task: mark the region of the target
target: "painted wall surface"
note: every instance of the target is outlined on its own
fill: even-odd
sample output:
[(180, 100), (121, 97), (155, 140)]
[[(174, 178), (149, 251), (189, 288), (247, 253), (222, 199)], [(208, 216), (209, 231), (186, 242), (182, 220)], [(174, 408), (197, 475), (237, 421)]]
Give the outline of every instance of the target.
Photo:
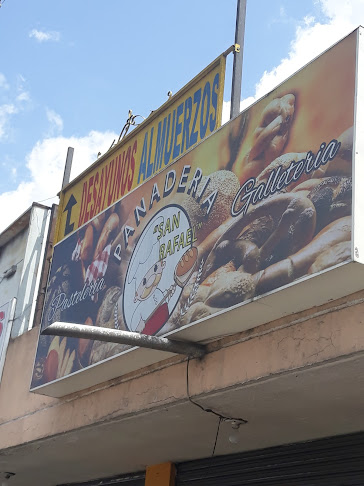
[[(42, 324), (43, 328), (56, 321), (72, 322), (133, 331), (153, 335), (176, 331), (238, 305), (248, 305), (257, 297), (352, 259), (351, 251), (352, 163), (357, 33), (356, 31), (307, 66), (184, 156), (58, 244), (55, 248)], [(40, 336), (32, 387), (38, 387), (83, 370), (127, 350), (127, 346), (65, 338)]]
[(0, 284), (0, 306), (10, 301), (13, 298), (17, 296), (21, 280), (22, 271), (24, 263), (24, 256), (26, 249), (27, 242), (28, 228), (26, 228), (12, 239), (11, 243), (7, 244), (1, 249), (0, 262), (0, 275), (3, 275), (11, 266), (16, 265), (17, 269), (14, 275), (9, 278), (3, 278)]
[(39, 285), (40, 278), (44, 253), (44, 246), (46, 242), (50, 211), (46, 209), (35, 206), (33, 206), (31, 210), (30, 220), (26, 238), (26, 247), (23, 256), (23, 262), (20, 279), (19, 286), (17, 290), (17, 302), (12, 332), (12, 337), (15, 337), (25, 332), (32, 326), (32, 322)]
[[(138, 429), (139, 417), (154, 410), (163, 418), (175, 404), (188, 403), (186, 391), (186, 358), (177, 357), (96, 387), (61, 399), (52, 398), (28, 392), (38, 333), (38, 329), (33, 329), (10, 343), (0, 391), (0, 451), (10, 448), (77, 430), (94, 430), (90, 448), (105, 447), (97, 425), (123, 419), (134, 424), (134, 436), (138, 432), (144, 440), (151, 440), (155, 447), (156, 437), (148, 437), (148, 429), (145, 425)], [(320, 368), (326, 364), (329, 369), (335, 363), (342, 363), (364, 355), (364, 328), (363, 324), (364, 300), (364, 291), (323, 306), (306, 311), (221, 340), (210, 345), (209, 353), (203, 360), (190, 360), (189, 394), (201, 403), (206, 396), (208, 405), (212, 406), (214, 394), (224, 389), (230, 394), (235, 387), (248, 387), (267, 378), (274, 380), (290, 372), (296, 377), (299, 370)], [(350, 422), (353, 418), (343, 413), (341, 408), (341, 432), (350, 431)], [(337, 395), (345, 402), (340, 389), (344, 384), (339, 370), (336, 376)], [(217, 407), (220, 411), (227, 410), (234, 405), (228, 397)], [(316, 385), (314, 376), (310, 387), (302, 390), (303, 395), (311, 396)], [(133, 448), (129, 437), (127, 441), (127, 449), (134, 458), (140, 455)], [(119, 471), (124, 470), (121, 448), (118, 453), (113, 455), (118, 458)], [(269, 424), (271, 403), (255, 404), (265, 407), (265, 413)], [(283, 429), (275, 432), (277, 443), (285, 428), (283, 416)], [(358, 388), (363, 379), (359, 366), (357, 372)], [(205, 414), (198, 410), (196, 428)], [(362, 415), (363, 403), (359, 402), (355, 405)], [(169, 434), (171, 442), (176, 442), (171, 428)], [(76, 453), (81, 453), (78, 443), (75, 438)], [(199, 435), (200, 443), (206, 442), (204, 436)], [(244, 403), (239, 402), (238, 406), (244, 410)], [(216, 418), (211, 430), (215, 431)], [(148, 419), (150, 426), (153, 421)]]
[(14, 309), (15, 307), (15, 299), (1, 306), (0, 307), (0, 383), (1, 380), (6, 353), (12, 326)]
[(44, 253), (44, 249), (49, 221), (49, 208), (34, 206), (30, 209), (29, 224), (25, 227), (5, 244), (1, 249), (0, 260), (0, 275), (4, 275), (7, 270), (15, 264), (16, 270), (14, 274), (8, 278), (2, 278), (0, 285), (0, 304), (8, 302), (14, 298), (16, 299), (15, 314), (11, 334), (12, 338), (16, 337), (25, 332), (32, 326), (32, 322), (38, 289)]

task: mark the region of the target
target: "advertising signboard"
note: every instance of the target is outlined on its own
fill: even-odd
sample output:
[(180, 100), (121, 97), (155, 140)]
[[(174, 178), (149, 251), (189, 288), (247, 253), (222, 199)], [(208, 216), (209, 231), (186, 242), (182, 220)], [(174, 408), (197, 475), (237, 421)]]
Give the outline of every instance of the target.
[[(357, 35), (355, 31), (197, 146), (59, 243), (55, 248), (42, 321), (42, 329), (57, 321), (70, 322), (186, 339), (202, 340), (240, 331), (334, 297), (336, 288), (323, 286), (321, 295), (312, 289), (326, 271), (352, 261), (352, 171), (355, 110)], [(33, 390), (58, 396), (122, 374), (145, 364), (163, 359), (158, 352), (90, 340), (40, 336), (32, 384)], [(57, 384), (68, 380), (73, 385), (57, 388)], [(117, 368), (112, 366), (113, 356), (119, 360)], [(291, 298), (277, 301), (288, 292)]]
[(13, 309), (14, 305), (12, 305), (12, 301), (0, 306), (0, 381), (1, 381), (3, 369), (5, 361), (6, 353), (11, 331), (11, 325), (10, 327), (11, 318), (13, 314)]
[(216, 130), (221, 124), (225, 69), (225, 55), (223, 54), (159, 108), (150, 115), (142, 124), (137, 127), (118, 144), (110, 150), (86, 171), (64, 188), (61, 193), (57, 241), (61, 240), (118, 200), (123, 196), (170, 164), (185, 152)]

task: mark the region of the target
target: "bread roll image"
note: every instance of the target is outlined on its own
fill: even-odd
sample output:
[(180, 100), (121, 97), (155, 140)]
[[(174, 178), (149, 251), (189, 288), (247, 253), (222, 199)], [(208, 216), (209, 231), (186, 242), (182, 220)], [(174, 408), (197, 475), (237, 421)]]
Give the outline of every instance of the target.
[(216, 309), (209, 306), (202, 302), (194, 302), (188, 309), (186, 313), (181, 317), (180, 322), (180, 326), (186, 325), (197, 320), (202, 319), (211, 315), (221, 309)]
[(86, 229), (84, 237), (81, 243), (80, 256), (80, 258), (84, 264), (84, 265), (88, 265), (91, 261), (93, 254), (94, 234), (94, 230), (92, 224), (88, 224), (87, 228)]
[(289, 133), (293, 120), (295, 108), (295, 96), (292, 94), (287, 94), (279, 98), (273, 100), (263, 109), (259, 124), (254, 132), (252, 144), (250, 149), (243, 158), (241, 164), (241, 171), (239, 171), (239, 179), (242, 182), (252, 177), (257, 177), (260, 172), (269, 164), (279, 156), (281, 155), (288, 139)]
[(351, 216), (347, 216), (339, 219), (328, 225), (320, 232), (315, 237), (312, 241), (296, 253), (268, 267), (254, 276), (257, 281), (256, 291), (257, 295), (262, 294), (292, 282), (296, 279), (305, 275), (311, 266), (319, 256), (330, 248), (340, 243), (350, 241), (351, 239)]
[(274, 215), (267, 214), (267, 215), (259, 217), (247, 225), (240, 234), (239, 239), (247, 240), (251, 242), (260, 248), (275, 230), (277, 222)]
[(218, 149), (217, 149), (219, 160), (219, 168), (224, 168), (227, 170), (232, 170), (237, 161), (239, 153), (242, 149), (249, 124), (249, 111), (247, 110), (244, 112), (240, 113), (239, 117), (235, 118), (231, 123), (230, 128), (224, 138), (219, 141)]
[(329, 177), (323, 178), (321, 182), (314, 187), (306, 197), (311, 200), (315, 207), (317, 216), (316, 233), (333, 221), (340, 218), (351, 214), (352, 208), (352, 181), (351, 177), (332, 176), (334, 177)]
[(115, 328), (115, 306), (117, 303), (122, 292), (120, 287), (110, 287), (106, 292), (97, 314), (96, 321), (95, 325), (99, 327), (104, 327)]
[[(306, 152), (300, 152), (298, 153), (288, 153), (281, 155), (272, 161), (257, 177), (256, 185), (257, 185), (263, 182), (267, 183), (270, 175), (273, 170), (281, 166), (282, 168), (282, 172), (289, 168), (292, 162), (296, 163), (306, 158)], [(301, 183), (310, 178), (310, 174), (303, 173), (300, 178), (296, 181), (291, 182), (288, 186), (286, 186), (283, 190), (287, 192), (291, 191), (295, 186)]]
[(193, 302), (205, 302), (209, 294), (210, 294), (211, 288), (220, 278), (228, 273), (234, 272), (237, 270), (233, 262), (229, 260), (229, 262), (221, 266), (211, 273), (206, 271), (206, 276), (204, 273), (202, 276), (202, 281), (199, 286)]
[(121, 344), (104, 342), (102, 341), (94, 341), (92, 347), (90, 355), (89, 364), (91, 365), (107, 359), (120, 353), (126, 350), (132, 346), (130, 346)]
[(306, 196), (307, 197), (313, 189), (323, 181), (323, 179), (321, 178), (315, 178), (313, 179), (308, 179), (292, 188), (291, 192), (302, 196)]
[(240, 268), (249, 273), (254, 273), (258, 271), (260, 263), (260, 251), (257, 245), (251, 241), (240, 238), (236, 240), (222, 240), (214, 249), (209, 256), (208, 260), (205, 265), (203, 275), (205, 279), (211, 274), (213, 274), (218, 271), (223, 267), (233, 265), (234, 269), (235, 270)]
[(211, 287), (210, 291), (205, 302), (205, 304), (212, 307), (225, 308), (230, 307), (253, 297), (255, 293), (255, 280), (251, 274), (239, 271), (232, 272), (219, 275), (220, 276)]
[(266, 106), (262, 113), (261, 125), (255, 130), (255, 143), (251, 151), (251, 156), (255, 159), (263, 150), (266, 161), (272, 160), (278, 156), (282, 151), (287, 141), (289, 129), (292, 123), (295, 109), (295, 96), (292, 94), (286, 94), (280, 98), (276, 98)]
[(112, 213), (106, 221), (104, 225), (97, 243), (93, 256), (94, 261), (104, 249), (110, 241), (113, 234), (117, 231), (119, 223), (119, 217), (116, 213)]
[(91, 222), (92, 225), (97, 233), (100, 234), (105, 222), (106, 218), (106, 211), (105, 211), (94, 218)]
[[(210, 178), (208, 185), (202, 196), (201, 200), (197, 201), (197, 198), (186, 194), (183, 199), (183, 205), (191, 221), (192, 226), (202, 223), (201, 229), (199, 229), (197, 235), (199, 243), (209, 235), (212, 231), (220, 226), (224, 221), (230, 217), (231, 206), (236, 194), (240, 188), (240, 184), (238, 178), (233, 172), (226, 170), (220, 170), (213, 173), (209, 176), (205, 176), (202, 178), (197, 191), (197, 196), (205, 183), (208, 177)], [(206, 208), (201, 207), (204, 200), (215, 191), (218, 191), (217, 197), (211, 210), (208, 216), (206, 216)]]
[(321, 167), (312, 173), (312, 178), (319, 178), (333, 176), (346, 176), (350, 177), (352, 174), (353, 145), (354, 132), (353, 131), (353, 126), (344, 131), (337, 139), (341, 144), (338, 152), (334, 159), (330, 161), (327, 164), (319, 166)]
[(196, 268), (197, 264), (198, 255), (198, 251), (196, 247), (192, 247), (186, 250), (180, 259), (175, 269), (174, 277), (175, 281), (180, 287), (184, 287), (191, 277)]
[(234, 220), (234, 218), (230, 217), (225, 220), (222, 224), (212, 231), (198, 246), (198, 253), (200, 261), (206, 258), (213, 248), (216, 243), (224, 234), (229, 228)]
[(277, 194), (252, 207), (246, 214), (242, 214), (235, 218), (230, 225), (217, 241), (206, 259), (205, 267), (209, 272), (216, 267), (215, 262), (218, 250), (223, 241), (227, 240), (229, 242), (240, 239), (246, 227), (258, 219), (270, 215), (274, 221), (273, 231), (269, 234), (259, 250), (259, 259), (261, 268), (268, 266), (271, 261), (279, 255), (280, 259), (285, 257), (301, 248), (311, 241), (316, 227), (316, 212), (313, 204), (307, 197), (301, 197), (291, 193), (285, 194)]
[(337, 244), (327, 249), (320, 254), (313, 263), (310, 267), (307, 273), (312, 274), (317, 273), (335, 265), (343, 262), (350, 261), (351, 257), (351, 241), (349, 240)]

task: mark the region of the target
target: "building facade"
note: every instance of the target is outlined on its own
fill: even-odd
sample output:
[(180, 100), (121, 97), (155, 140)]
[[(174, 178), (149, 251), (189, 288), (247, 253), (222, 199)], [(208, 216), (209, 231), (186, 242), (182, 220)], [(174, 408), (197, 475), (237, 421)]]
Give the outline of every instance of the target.
[[(361, 115), (362, 79), (362, 29), (358, 29), (192, 150), (106, 210), (73, 231), (72, 212), (67, 205), (60, 210), (70, 231), (55, 246), (41, 313), (36, 310), (25, 319), (19, 318), (8, 346), (0, 389), (0, 471), (10, 486), (85, 484), (94, 486), (121, 484), (156, 486), (270, 485), (351, 486), (364, 484), (364, 291), (361, 171), (363, 153), (361, 138), (364, 120)], [(200, 358), (158, 350), (47, 333), (55, 322), (130, 332), (201, 344), (206, 354)], [(53, 243), (54, 216), (44, 249), (47, 256)], [(45, 282), (48, 272), (46, 264), (38, 281)], [(83, 211), (90, 214), (92, 196)]]

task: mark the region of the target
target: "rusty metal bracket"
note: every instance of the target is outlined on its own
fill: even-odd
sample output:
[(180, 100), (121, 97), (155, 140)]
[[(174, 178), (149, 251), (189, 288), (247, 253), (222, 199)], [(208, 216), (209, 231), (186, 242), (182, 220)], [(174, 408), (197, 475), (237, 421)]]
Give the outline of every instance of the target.
[(195, 358), (202, 358), (206, 353), (206, 349), (203, 345), (195, 343), (182, 341), (172, 340), (163, 337), (151, 336), (134, 332), (117, 330), (108, 328), (71, 323), (59, 322), (55, 322), (43, 330), (41, 334), (48, 335), (53, 335), (80, 338), (90, 339), (141, 347), (179, 354), (183, 354)]

